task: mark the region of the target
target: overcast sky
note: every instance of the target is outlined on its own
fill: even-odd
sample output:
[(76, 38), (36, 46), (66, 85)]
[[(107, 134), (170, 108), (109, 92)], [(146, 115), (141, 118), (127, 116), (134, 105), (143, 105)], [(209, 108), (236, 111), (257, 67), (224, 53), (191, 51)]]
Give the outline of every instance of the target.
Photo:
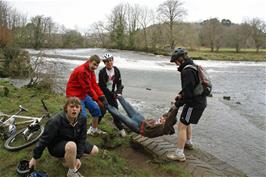
[[(104, 21), (111, 14), (111, 10), (117, 5), (122, 2), (130, 2), (130, 4), (138, 4), (142, 6), (146, 6), (152, 9), (156, 10), (159, 4), (163, 3), (165, 0), (101, 0), (6, 0), (10, 6), (15, 8), (19, 12), (24, 14), (30, 17), (38, 15), (43, 15), (46, 17), (51, 17), (56, 23), (61, 24), (68, 28), (75, 29), (87, 29), (91, 24), (100, 20)], [(239, 23), (248, 18), (250, 19), (256, 17), (266, 21), (266, 0), (250, 0), (246, 1), (242, 0), (182, 0), (184, 3), (183, 7), (187, 10), (187, 16), (185, 16), (184, 21), (189, 22), (198, 22), (209, 18), (228, 19), (235, 23)]]

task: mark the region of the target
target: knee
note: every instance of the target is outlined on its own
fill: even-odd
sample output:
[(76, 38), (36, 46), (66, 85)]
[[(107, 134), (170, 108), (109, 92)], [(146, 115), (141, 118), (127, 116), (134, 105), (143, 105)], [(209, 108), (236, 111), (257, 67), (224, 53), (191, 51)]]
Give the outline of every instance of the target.
[(186, 130), (187, 126), (188, 125), (186, 125), (180, 121), (179, 121), (178, 125), (178, 129), (181, 130)]
[(94, 145), (90, 153), (91, 155), (95, 155), (98, 154), (99, 150), (97, 146), (95, 145)]
[(68, 153), (75, 153), (77, 149), (76, 143), (72, 141), (70, 141), (66, 144), (65, 148), (65, 152)]

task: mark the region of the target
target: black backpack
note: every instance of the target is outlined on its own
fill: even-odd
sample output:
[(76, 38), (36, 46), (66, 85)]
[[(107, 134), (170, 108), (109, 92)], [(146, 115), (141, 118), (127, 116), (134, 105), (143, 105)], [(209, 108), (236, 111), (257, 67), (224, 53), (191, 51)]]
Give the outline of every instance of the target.
[(191, 68), (197, 71), (198, 71), (199, 82), (196, 86), (193, 91), (193, 95), (195, 96), (202, 95), (209, 96), (211, 94), (212, 88), (212, 84), (209, 76), (206, 70), (206, 69), (199, 65), (187, 65), (183, 68)]

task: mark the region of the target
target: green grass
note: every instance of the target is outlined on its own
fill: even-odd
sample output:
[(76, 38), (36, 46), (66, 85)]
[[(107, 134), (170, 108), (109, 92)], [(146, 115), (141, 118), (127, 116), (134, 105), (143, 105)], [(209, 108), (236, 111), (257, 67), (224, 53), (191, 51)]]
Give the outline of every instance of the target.
[(201, 48), (200, 50), (194, 51), (189, 51), (189, 56), (196, 59), (211, 60), (218, 60), (237, 61), (266, 61), (266, 51), (265, 49), (259, 50), (261, 51), (257, 53), (255, 49), (242, 49), (241, 52), (237, 53), (236, 53), (234, 49), (230, 48), (222, 48), (218, 51), (220, 52), (210, 52), (210, 49), (208, 48)]
[[(178, 177), (191, 177), (191, 175), (182, 168), (177, 165), (177, 163), (170, 163), (160, 164), (148, 163), (148, 169), (142, 165), (147, 163), (146, 162), (135, 160), (134, 164), (121, 153), (121, 149), (126, 151), (130, 147), (129, 143), (130, 137), (125, 138), (121, 138), (118, 134), (117, 130), (113, 127), (111, 116), (107, 113), (100, 125), (100, 128), (108, 132), (111, 138), (110, 142), (114, 145), (120, 145), (119, 147), (111, 150), (103, 149), (104, 142), (105, 142), (103, 137), (93, 137), (89, 136), (88, 138), (91, 143), (96, 145), (100, 148), (100, 152), (95, 156), (82, 157), (82, 166), (80, 171), (84, 176), (103, 177), (113, 176), (120, 177), (146, 177), (159, 176), (153, 174), (161, 174), (161, 176)], [(29, 109), (29, 113), (25, 113), (28, 115), (40, 116), (42, 113), (42, 108), (40, 100), (44, 98), (50, 112), (53, 114), (61, 110), (63, 106), (65, 99), (64, 95), (52, 93), (47, 91), (31, 88), (16, 88), (7, 81), (0, 81), (0, 85), (8, 87), (9, 93), (7, 97), (0, 97), (0, 111), (6, 113), (11, 114), (16, 112), (20, 104)], [(0, 177), (16, 177), (16, 166), (20, 159), (30, 159), (32, 156), (33, 145), (17, 152), (10, 152), (4, 149), (3, 144), (3, 140), (0, 140)], [(50, 177), (61, 177), (65, 176), (67, 169), (62, 166), (58, 159), (51, 156), (46, 149), (41, 157), (38, 161), (37, 170), (42, 170), (48, 173)], [(137, 152), (133, 151), (132, 157), (134, 157)], [(132, 169), (132, 165), (137, 167)]]

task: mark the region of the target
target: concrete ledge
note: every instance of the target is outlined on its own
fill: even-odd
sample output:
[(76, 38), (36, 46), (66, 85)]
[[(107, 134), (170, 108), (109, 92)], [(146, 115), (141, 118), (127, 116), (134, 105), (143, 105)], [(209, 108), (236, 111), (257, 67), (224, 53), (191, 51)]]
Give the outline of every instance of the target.
[[(216, 158), (212, 155), (208, 153), (202, 151), (197, 148), (193, 150), (188, 150), (185, 152), (186, 156), (186, 162), (177, 162), (173, 161), (173, 163), (176, 163), (182, 167), (191, 174), (195, 177), (246, 177), (246, 175), (237, 169), (222, 161)], [(152, 138), (143, 137), (139, 135), (133, 133), (131, 137), (130, 143), (133, 148), (147, 153), (157, 159), (164, 162), (169, 162), (166, 156), (167, 153), (175, 151), (176, 147), (175, 145), (160, 137), (156, 138)]]

